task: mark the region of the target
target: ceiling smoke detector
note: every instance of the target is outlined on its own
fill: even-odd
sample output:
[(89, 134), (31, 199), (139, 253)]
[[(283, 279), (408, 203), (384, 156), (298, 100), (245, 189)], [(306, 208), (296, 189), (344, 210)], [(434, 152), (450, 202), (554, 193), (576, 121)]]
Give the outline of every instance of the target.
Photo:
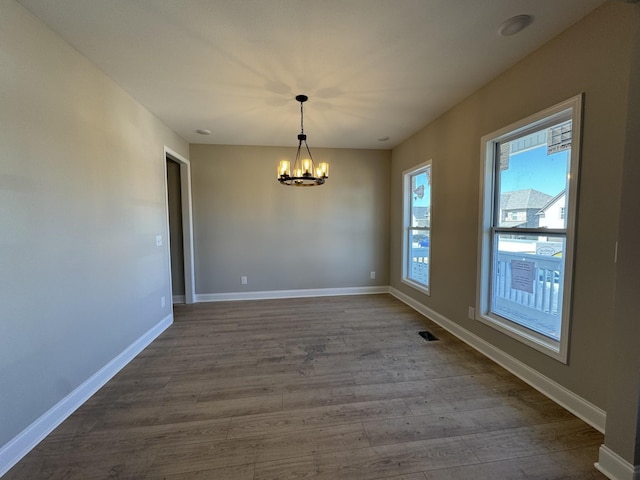
[(501, 24), (498, 30), (498, 33), (503, 36), (509, 36), (514, 35), (520, 32), (530, 25), (533, 22), (534, 18), (532, 15), (517, 15), (506, 20)]

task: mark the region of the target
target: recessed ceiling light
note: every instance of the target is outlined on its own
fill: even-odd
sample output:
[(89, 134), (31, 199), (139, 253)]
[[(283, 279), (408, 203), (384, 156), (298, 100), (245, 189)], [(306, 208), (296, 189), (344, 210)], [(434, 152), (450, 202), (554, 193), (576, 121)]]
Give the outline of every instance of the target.
[(200, 129), (196, 130), (197, 133), (203, 135), (210, 135), (211, 133), (211, 131), (207, 129)]
[(385, 142), (389, 140), (391, 138), (388, 136), (383, 136), (378, 139), (378, 141), (383, 142)]
[(514, 35), (520, 32), (527, 27), (533, 22), (534, 18), (532, 15), (517, 15), (506, 20), (501, 24), (498, 30), (498, 33), (503, 36), (509, 36)]

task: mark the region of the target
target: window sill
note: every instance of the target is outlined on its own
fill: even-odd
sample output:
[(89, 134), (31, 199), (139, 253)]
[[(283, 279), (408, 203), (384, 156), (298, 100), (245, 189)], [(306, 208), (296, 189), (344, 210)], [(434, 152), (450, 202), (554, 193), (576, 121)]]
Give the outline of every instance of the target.
[(562, 363), (567, 364), (567, 355), (566, 348), (559, 342), (539, 334), (508, 320), (496, 315), (491, 314), (489, 315), (478, 315), (476, 319), (510, 337), (515, 339), (524, 344)]
[(419, 291), (420, 292), (429, 296), (430, 295), (430, 291), (429, 287), (408, 278), (402, 278), (401, 282)]

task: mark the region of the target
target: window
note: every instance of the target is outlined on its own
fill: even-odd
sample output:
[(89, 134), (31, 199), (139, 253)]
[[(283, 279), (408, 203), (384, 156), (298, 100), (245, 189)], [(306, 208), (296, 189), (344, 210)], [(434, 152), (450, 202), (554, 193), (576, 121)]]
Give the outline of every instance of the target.
[(431, 225), (431, 160), (403, 173), (404, 214), (403, 227), (403, 258), (402, 281), (424, 293), (429, 294), (430, 279)]
[(526, 218), (526, 212), (522, 211), (510, 211), (512, 212), (507, 212), (506, 220), (516, 221), (525, 220)]
[(574, 234), (580, 138), (581, 95), (569, 100), (482, 138), (483, 163), (481, 193), (480, 230), (481, 255), (478, 277), (477, 319), (561, 361), (566, 363), (570, 313)]

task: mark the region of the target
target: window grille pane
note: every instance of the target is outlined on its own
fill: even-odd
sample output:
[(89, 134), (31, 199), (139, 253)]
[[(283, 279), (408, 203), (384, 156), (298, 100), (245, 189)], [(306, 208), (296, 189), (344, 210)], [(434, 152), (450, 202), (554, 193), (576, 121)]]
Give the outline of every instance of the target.
[[(566, 220), (563, 215), (566, 204), (571, 145), (570, 122), (563, 122), (556, 126), (548, 128), (499, 144), (497, 168), (498, 191), (497, 198), (498, 209), (495, 213), (495, 225), (500, 227), (515, 228), (536, 228), (541, 227), (566, 229)], [(548, 147), (549, 132), (561, 132), (569, 128), (564, 138), (564, 143), (557, 144), (553, 150)]]
[(430, 243), (430, 236), (428, 230), (411, 230), (409, 252), (409, 259), (408, 278), (416, 282), (428, 286), (429, 284), (429, 265)]
[(430, 216), (431, 180), (431, 171), (430, 166), (424, 169), (421, 173), (411, 176), (411, 227), (421, 227), (430, 228)]
[(494, 236), (494, 250), (492, 266), (492, 312), (533, 331), (556, 340), (560, 340), (566, 242), (566, 235), (539, 235), (517, 236), (497, 232)]

